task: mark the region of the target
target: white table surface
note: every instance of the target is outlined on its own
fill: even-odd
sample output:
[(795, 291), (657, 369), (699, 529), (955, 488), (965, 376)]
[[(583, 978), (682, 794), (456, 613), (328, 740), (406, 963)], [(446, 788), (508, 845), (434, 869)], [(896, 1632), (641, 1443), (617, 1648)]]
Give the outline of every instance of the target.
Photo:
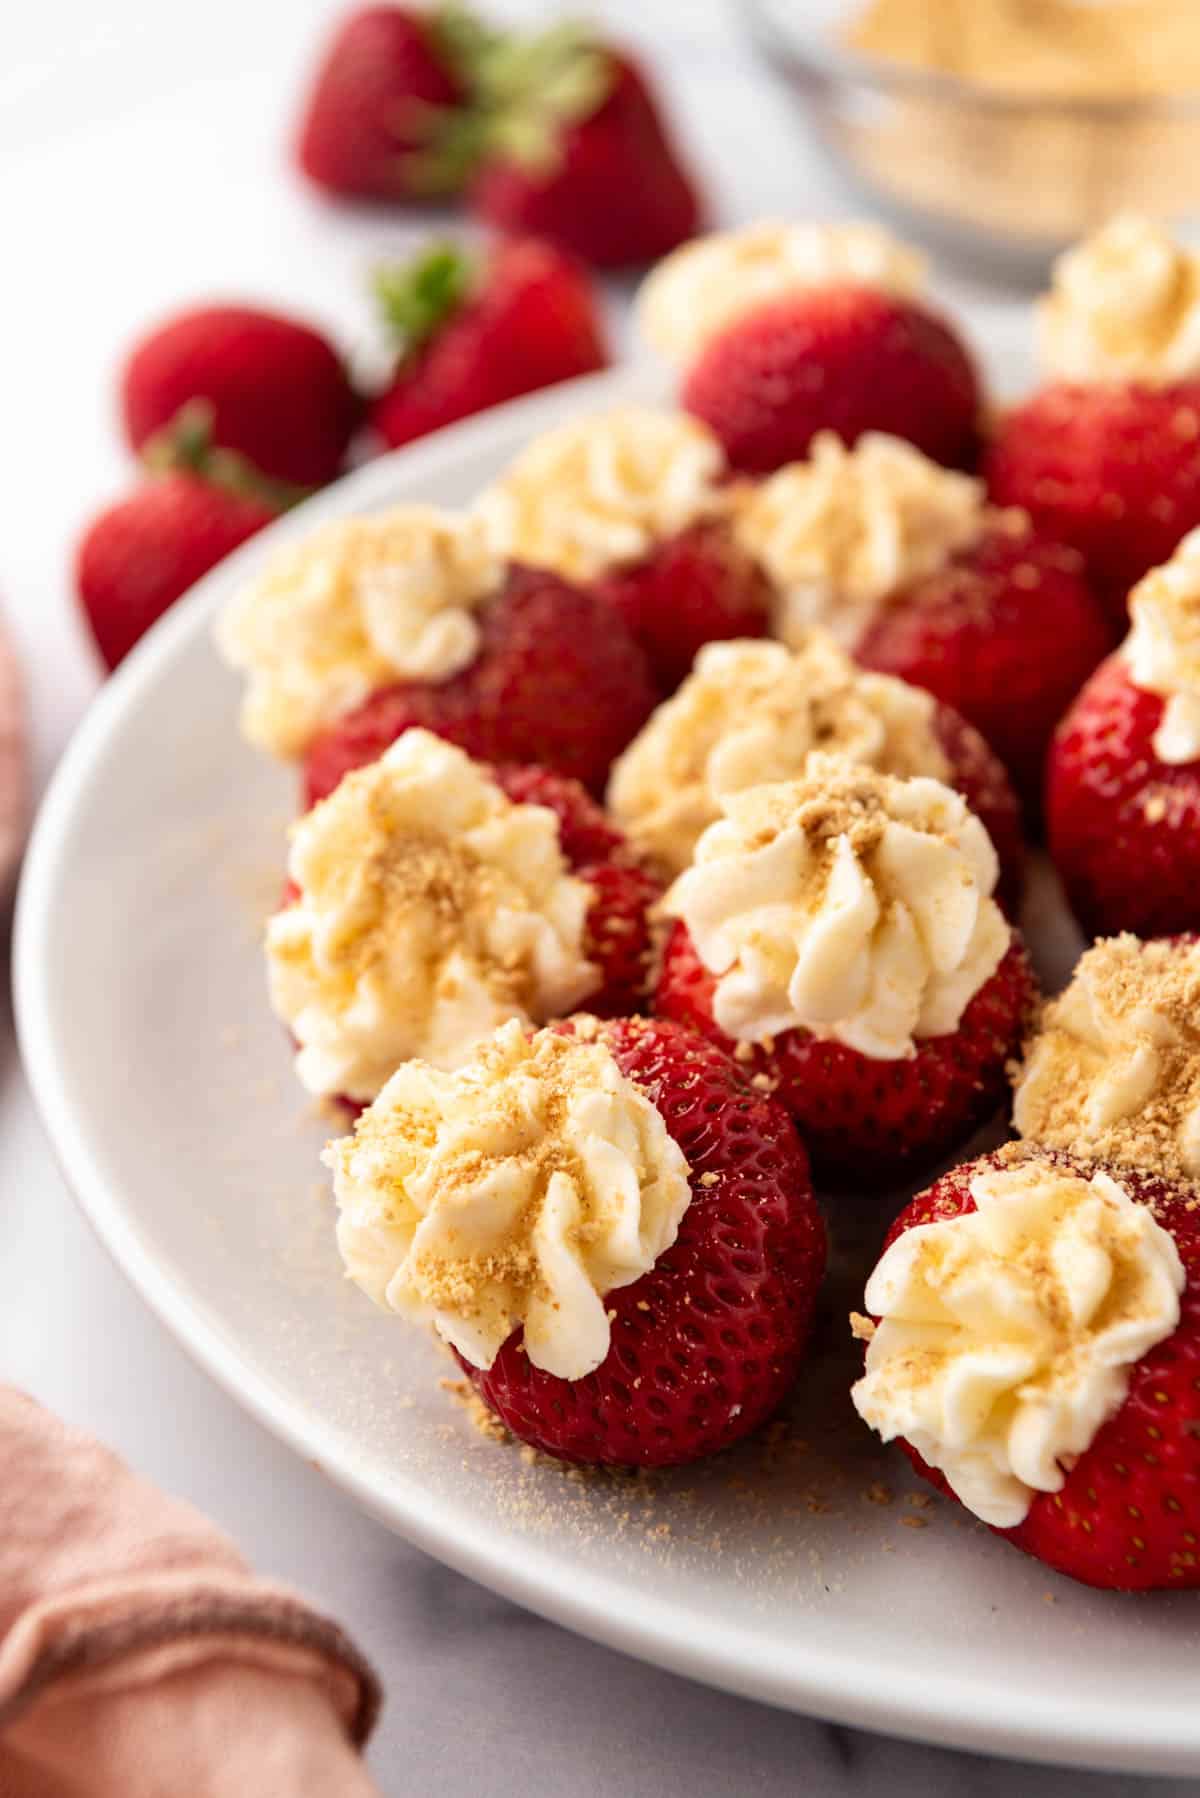
[[(370, 1758), (388, 1798), (440, 1789), (490, 1797), (546, 1789), (707, 1798), (709, 1794), (1000, 1795), (1058, 1798), (1197, 1791), (1195, 1782), (1149, 1782), (1016, 1767), (825, 1726), (701, 1689), (569, 1636), (445, 1571), (377, 1526), (251, 1422), (187, 1360), (106, 1260), (67, 1194), (35, 1116), (5, 1011), (0, 1027), (0, 1372), (113, 1444), (142, 1472), (200, 1505), (231, 1532), (258, 1566), (293, 1582), (346, 1622), (382, 1671), (389, 1698)], [(371, 336), (361, 277), (373, 261), (421, 233), (408, 222), (322, 207), (292, 180), (280, 152), (298, 76), (332, 7), (327, 0), (108, 1), (9, 0), (0, 17), (0, 602), (26, 659), (39, 788), (97, 683), (97, 671), (74, 612), (69, 570), (70, 545), (89, 512), (130, 478), (111, 415), (116, 358), (141, 323), (198, 296), (243, 296), (310, 314), (361, 347)], [(739, 48), (735, 6), (713, 0), (614, 0), (590, 7), (649, 50), (670, 75), (674, 109), (725, 219), (834, 210), (842, 201), (796, 131), (787, 106)], [(1024, 327), (1012, 303), (954, 285), (979, 337), (1008, 339)], [(528, 1), (497, 10), (538, 18), (554, 9)], [(614, 291), (611, 311), (620, 332), (624, 297)]]

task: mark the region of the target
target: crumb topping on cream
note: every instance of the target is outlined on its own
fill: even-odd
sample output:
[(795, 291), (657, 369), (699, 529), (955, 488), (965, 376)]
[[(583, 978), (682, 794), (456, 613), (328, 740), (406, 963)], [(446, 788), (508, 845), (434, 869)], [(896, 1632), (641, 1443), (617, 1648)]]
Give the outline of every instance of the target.
[(318, 733), (381, 687), (406, 679), (440, 682), (459, 672), (475, 658), (479, 644), (478, 607), (499, 589), (505, 570), (477, 520), (422, 506), (404, 506), (372, 516), (334, 521), (279, 550), (231, 602), (217, 625), (217, 643), (228, 662), (248, 677), (241, 719), (245, 735), (256, 746), (283, 757), (299, 756)]
[(1132, 626), (1122, 650), (1133, 684), (1164, 699), (1164, 711), (1153, 739), (1154, 753), (1166, 765), (1180, 765), (1200, 758), (1200, 533), (1197, 529), (1184, 538), (1168, 563), (1150, 572), (1133, 589), (1129, 601)]
[(723, 815), (697, 842), (693, 863), (666, 893), (664, 911), (684, 921), (701, 962), (716, 978), (712, 1012), (720, 1030), (737, 1041), (759, 1042), (798, 1028), (881, 1060), (912, 1056), (920, 1039), (949, 1034), (1011, 946), (1011, 931), (993, 897), (999, 866), (987, 832), (958, 794), (931, 778), (899, 779), (815, 753), (798, 780), (751, 788), (722, 798)]
[(512, 1018), (527, 1026), (567, 1014), (597, 986), (598, 971), (585, 952), (585, 927), (593, 890), (566, 867), (554, 813), (538, 805), (513, 803), (464, 752), (421, 730), (409, 730), (378, 761), (346, 776), (330, 796), (293, 826), (288, 870), (300, 896), (270, 920), (266, 945), (271, 1002), (298, 1042), (297, 1073), (312, 1093), (372, 1100), (400, 1062), (417, 1056), (439, 1067), (456, 1067), (499, 1023)]
[(1200, 256), (1176, 243), (1159, 224), (1135, 214), (1122, 214), (1056, 261), (1051, 292), (1038, 304), (1037, 319), (1040, 353), (1047, 372), (1060, 379), (1088, 383), (1123, 381), (1165, 386), (1200, 374)]
[(861, 672), (829, 634), (812, 630), (789, 648), (777, 642), (738, 640), (710, 644), (699, 652), (692, 672), (672, 698), (660, 705), (614, 767), (607, 797), (615, 818), (642, 852), (673, 874), (686, 868), (700, 834), (719, 817), (722, 800), (741, 789), (798, 775), (811, 751), (822, 750), (894, 774), (946, 777), (950, 770), (936, 734), (936, 705), (928, 694), (893, 677)]
[(542, 1030), (530, 1038), (512, 1022), (479, 1047), (474, 1060), (450, 1074), (416, 1061), (400, 1067), (349, 1136), (328, 1149), (339, 1209), (338, 1241), (349, 1274), (379, 1306), (410, 1317), (431, 1319), (440, 1335), (476, 1367), (488, 1368), (514, 1328), (524, 1326), (524, 1351), (534, 1366), (568, 1380), (582, 1379), (606, 1358), (611, 1340), (604, 1295), (639, 1279), (674, 1241), (690, 1198), (688, 1164), (649, 1097), (625, 1075), (604, 1043)]

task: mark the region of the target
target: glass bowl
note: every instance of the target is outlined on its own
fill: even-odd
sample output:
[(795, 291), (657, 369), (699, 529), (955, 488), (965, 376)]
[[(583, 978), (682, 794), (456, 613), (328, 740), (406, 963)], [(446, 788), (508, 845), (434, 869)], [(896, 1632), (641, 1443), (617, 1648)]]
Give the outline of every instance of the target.
[(993, 273), (1030, 281), (1042, 277), (1052, 256), (1118, 211), (1132, 209), (1178, 223), (1200, 211), (1200, 94), (1126, 100), (1051, 98), (1011, 92), (862, 56), (839, 42), (839, 31), (862, 7), (837, 0), (743, 0), (737, 9), (757, 50), (794, 96), (817, 140), (843, 175), (933, 248)]

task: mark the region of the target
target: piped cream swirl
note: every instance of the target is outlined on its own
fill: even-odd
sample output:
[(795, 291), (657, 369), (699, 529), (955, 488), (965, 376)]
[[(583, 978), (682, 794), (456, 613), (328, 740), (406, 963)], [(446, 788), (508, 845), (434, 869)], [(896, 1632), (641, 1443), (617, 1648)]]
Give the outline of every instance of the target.
[(880, 1320), (868, 1342), (865, 1374), (851, 1392), (858, 1413), (887, 1441), (901, 1437), (946, 1478), (962, 1503), (987, 1523), (1004, 1530), (1021, 1524), (1037, 1494), (1060, 1491), (1067, 1473), (1126, 1398), (1131, 1368), (1177, 1327), (1185, 1275), (1172, 1235), (1110, 1175), (1076, 1176), (1042, 1158), (1009, 1168), (980, 1171), (970, 1182), (976, 1211), (906, 1230), (887, 1249), (866, 1285), (865, 1309)]
[(1183, 539), (1169, 562), (1146, 575), (1131, 592), (1129, 603), (1132, 626), (1122, 652), (1134, 685), (1161, 696), (1166, 704), (1153, 738), (1154, 753), (1166, 765), (1178, 765), (1200, 759), (1200, 533), (1198, 529)]
[(585, 953), (585, 926), (593, 890), (569, 871), (561, 850), (557, 820), (547, 807), (514, 803), (461, 751), (422, 730), (405, 732), (379, 761), (348, 775), (330, 796), (293, 826), (288, 870), (300, 896), (269, 922), (266, 945), (271, 1002), (298, 1042), (297, 1074), (312, 1093), (371, 1100), (401, 1061), (418, 1057), (442, 1067), (456, 1067), (501, 1022), (514, 1018), (527, 1026), (567, 1014), (597, 986), (599, 973)]
[(789, 648), (775, 642), (740, 640), (707, 645), (698, 655), (692, 672), (672, 698), (660, 705), (614, 767), (607, 799), (618, 822), (642, 851), (672, 873), (686, 868), (700, 834), (720, 816), (721, 801), (741, 789), (798, 775), (811, 751), (822, 750), (895, 774), (946, 777), (950, 769), (936, 734), (936, 706), (928, 694), (896, 678), (860, 671), (830, 635), (813, 630)]
[(237, 593), (217, 624), (217, 643), (228, 662), (249, 677), (241, 715), (244, 734), (258, 747), (284, 757), (300, 755), (316, 735), (379, 688), (403, 679), (442, 682), (473, 661), (479, 646), (478, 607), (499, 589), (505, 570), (476, 519), (408, 505), (372, 516), (334, 521), (276, 552), (258, 575)]
[(1039, 303), (1037, 317), (1040, 355), (1047, 372), (1059, 379), (1084, 383), (1121, 382), (1166, 385), (1200, 375), (1200, 256), (1180, 246), (1157, 224), (1138, 215), (1123, 214), (1057, 259), (1051, 292)]
[(338, 1241), (348, 1272), (378, 1305), (412, 1319), (425, 1319), (474, 1366), (488, 1368), (514, 1328), (524, 1326), (524, 1350), (533, 1366), (568, 1380), (579, 1380), (603, 1362), (611, 1341), (604, 1295), (639, 1280), (674, 1241), (690, 1198), (689, 1166), (650, 1098), (626, 1077), (605, 1044), (541, 1031), (531, 1039), (513, 1022), (481, 1046), (474, 1061), (450, 1074), (417, 1062), (401, 1066), (349, 1136), (327, 1150), (339, 1208)]
[(799, 780), (749, 789), (723, 799), (724, 816), (700, 837), (693, 864), (669, 889), (663, 909), (684, 921), (701, 962), (716, 978), (712, 1014), (721, 1031), (736, 1040), (758, 1042), (798, 1028), (877, 1060), (913, 1056), (918, 1040), (952, 1033), (970, 1001), (995, 971), (1012, 942), (1009, 926), (992, 898), (999, 866), (987, 832), (957, 793), (928, 778), (900, 780), (813, 754)]

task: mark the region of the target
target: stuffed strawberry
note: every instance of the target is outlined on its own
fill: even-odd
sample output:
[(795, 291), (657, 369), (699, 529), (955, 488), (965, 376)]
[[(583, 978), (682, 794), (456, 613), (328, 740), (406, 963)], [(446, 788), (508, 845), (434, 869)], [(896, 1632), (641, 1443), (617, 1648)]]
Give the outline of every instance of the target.
[(601, 268), (635, 267), (652, 262), (693, 235), (701, 224), (701, 200), (674, 144), (646, 76), (632, 56), (612, 48), (578, 26), (563, 23), (534, 38), (501, 37), (474, 59), (475, 103), (481, 117), (482, 161), (471, 187), (471, 209), (490, 226), (509, 233), (531, 234), (560, 244), (584, 261)]
[(1195, 1021), (1200, 1009), (1200, 937), (1189, 935), (1143, 941), (1130, 932), (1097, 941), (1080, 959), (1068, 986), (1043, 1008), (1014, 1076), (1013, 1123), (1019, 1134), (1031, 1142), (1174, 1180), (1200, 1181), (1200, 1054), (1196, 1048)]
[(562, 1017), (584, 1003), (598, 1015), (635, 1011), (645, 999), (651, 950), (649, 911), (661, 890), (632, 860), (600, 810), (575, 783), (537, 768), (490, 769), (425, 730), (406, 731), (378, 760), (346, 777), (332, 794), (293, 825), (287, 901), (269, 927), (266, 945), (272, 1004), (297, 1041), (297, 1074), (311, 1093), (368, 1103), (402, 1061), (419, 1057), (438, 1067), (458, 1067), (496, 1026), (513, 1017), (529, 1028)]
[(466, 48), (450, 8), (422, 9), (388, 4), (359, 8), (339, 22), (313, 78), (298, 133), (295, 157), (301, 170), (315, 185), (336, 196), (371, 201), (412, 202), (451, 198), (462, 190), (473, 161), (474, 134), (470, 125)]
[(1046, 822), (1050, 849), (1070, 904), (1086, 933), (1099, 935), (1128, 930), (1147, 937), (1196, 929), (1200, 919), (1200, 531), (1187, 537), (1170, 563), (1144, 577), (1130, 597), (1132, 627), (1125, 644), (1092, 677), (1060, 725), (1049, 756), (1046, 791)]
[(655, 1020), (580, 1021), (527, 1037), (517, 1022), (505, 1026), (455, 1074), (411, 1062), (400, 1068), (348, 1137), (328, 1150), (339, 1208), (338, 1243), (350, 1275), (381, 1307), (418, 1321), (432, 1320), (496, 1416), (524, 1443), (562, 1460), (644, 1467), (689, 1463), (732, 1444), (770, 1416), (793, 1385), (801, 1364), (825, 1261), (824, 1232), (810, 1186), (806, 1156), (783, 1107), (744, 1083), (735, 1064), (694, 1034)]
[(1173, 1590), (1200, 1587), (1200, 1211), (1193, 1188), (1023, 1144), (955, 1169), (914, 1200), (898, 1219), (865, 1290), (866, 1316), (853, 1320), (867, 1344), (865, 1374), (852, 1391), (858, 1413), (886, 1440), (899, 1440), (919, 1471), (1024, 1552), (1086, 1585), (1122, 1591)]
[(737, 542), (733, 529), (725, 459), (718, 441), (701, 424), (676, 411), (627, 407), (578, 419), (534, 439), (477, 503), (492, 542), (507, 559), (553, 570), (570, 580), (586, 582), (613, 606), (647, 654), (660, 689), (670, 693), (691, 669), (697, 651), (711, 639), (764, 635), (771, 617), (772, 587), (751, 553)]
[(400, 446), (435, 429), (525, 393), (605, 367), (609, 360), (597, 308), (587, 277), (577, 263), (552, 246), (529, 238), (500, 241), (485, 258), (475, 258), (451, 244), (435, 245), (406, 267), (382, 271), (375, 282), (384, 316), (400, 352), (396, 372), (371, 407), (370, 425), (385, 445)]
[(860, 663), (925, 687), (973, 723), (1000, 757), (1032, 814), (1040, 807), (1044, 755), (1055, 724), (1113, 642), (1104, 609), (1085, 581), (1079, 554), (1036, 535), (1024, 514), (988, 508), (981, 483), (937, 465), (901, 439), (869, 432), (850, 450), (829, 432), (815, 438), (808, 458), (738, 491), (734, 502), (737, 542), (757, 560), (775, 588), (774, 629), (789, 641), (816, 625), (833, 632)]
[(1197, 259), (1146, 220), (1122, 217), (1061, 259), (1056, 267), (1053, 290), (1040, 306), (1041, 348), (1049, 383), (1003, 418), (985, 463), (990, 488), (999, 504), (1022, 506), (1049, 537), (1080, 549), (1118, 629), (1123, 625), (1128, 591), (1149, 569), (1167, 560), (1184, 534), (1200, 525), (1200, 304)]
[(999, 866), (985, 830), (956, 793), (930, 778), (900, 779), (815, 753), (799, 779), (746, 789), (722, 800), (723, 816), (699, 838), (693, 861), (665, 895), (664, 911), (679, 920), (667, 945), (654, 1002), (655, 1013), (697, 1029), (734, 1056), (761, 1089), (774, 1093), (791, 1112), (809, 1149), (819, 1182), (885, 1191), (946, 1155), (998, 1110), (1006, 1091), (1005, 1068), (1020, 1044), (1035, 991), (1027, 956), (993, 897)]
[(986, 828), (1000, 862), (1000, 894), (1011, 909), (1019, 902), (1024, 856), (1018, 805), (1003, 769), (978, 733), (953, 711), (904, 681), (860, 670), (828, 634), (813, 629), (790, 650), (780, 643), (738, 640), (707, 645), (676, 694), (660, 706), (614, 766), (607, 799), (614, 818), (643, 856), (673, 876), (689, 866), (701, 834), (720, 817), (723, 801), (746, 787), (800, 776), (812, 751), (822, 750), (891, 775), (932, 777), (958, 790)]
[(349, 441), (359, 422), (360, 406), (342, 359), (324, 336), (292, 319), (243, 306), (222, 305), (197, 308), (178, 314), (144, 337), (127, 359), (121, 379), (121, 402), (127, 439), (148, 461), (172, 451), (179, 431), (204, 430), (215, 449), (237, 453), (262, 480), (281, 484), (280, 502), (298, 499), (304, 490), (327, 483), (341, 473)]
[(304, 757), (308, 803), (328, 795), (347, 770), (374, 759), (404, 730), (415, 725), (434, 731), (483, 761), (543, 764), (598, 789), (611, 762), (645, 720), (656, 697), (642, 653), (603, 600), (546, 572), (510, 567), (492, 551), (479, 520), (410, 505), (371, 517), (338, 521), (281, 550), (235, 598), (217, 628), (226, 658), (248, 676), (242, 723), (251, 742), (283, 757)]
[(650, 344), (681, 370), (683, 405), (716, 432), (733, 467), (765, 474), (804, 457), (818, 431), (829, 430), (850, 445), (868, 430), (908, 439), (936, 461), (961, 466), (974, 455), (981, 398), (973, 360), (953, 329), (917, 299), (923, 272), (920, 260), (873, 225), (763, 224), (702, 239), (674, 254), (648, 277), (640, 302), (641, 327)]
[(260, 479), (237, 455), (213, 449), (206, 430), (195, 418), (178, 425), (169, 446), (159, 445), (157, 473), (100, 514), (87, 529), (77, 548), (75, 570), (77, 594), (91, 634), (107, 669), (115, 668), (159, 617), (220, 560), (279, 515), (275, 486)]

